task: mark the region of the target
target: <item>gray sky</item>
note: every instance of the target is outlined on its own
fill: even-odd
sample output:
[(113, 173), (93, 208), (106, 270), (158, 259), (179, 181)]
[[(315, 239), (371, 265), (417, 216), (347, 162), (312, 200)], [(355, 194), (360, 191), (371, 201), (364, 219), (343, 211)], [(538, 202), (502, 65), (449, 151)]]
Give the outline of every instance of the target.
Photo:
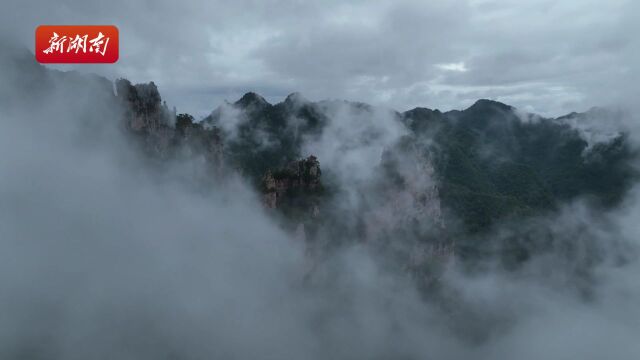
[(2, 31), (32, 49), (35, 26), (42, 24), (114, 24), (119, 27), (121, 40), (120, 60), (114, 65), (64, 65), (57, 68), (96, 72), (111, 78), (126, 77), (136, 82), (155, 81), (168, 104), (178, 106), (178, 111), (205, 115), (226, 99), (234, 100), (247, 91), (256, 91), (271, 101), (281, 101), (289, 92), (298, 91), (310, 99), (342, 98), (392, 107), (402, 111), (417, 106), (446, 109), (465, 108), (479, 98), (490, 98), (545, 115), (558, 115), (591, 107), (628, 101), (638, 79), (638, 42), (635, 35), (640, 31), (634, 20), (640, 14), (638, 2), (623, 0), (521, 0), (339, 1), (247, 0), (225, 1), (196, 0), (178, 1), (126, 1), (64, 0), (53, 3), (45, 0), (10, 1), (0, 16)]

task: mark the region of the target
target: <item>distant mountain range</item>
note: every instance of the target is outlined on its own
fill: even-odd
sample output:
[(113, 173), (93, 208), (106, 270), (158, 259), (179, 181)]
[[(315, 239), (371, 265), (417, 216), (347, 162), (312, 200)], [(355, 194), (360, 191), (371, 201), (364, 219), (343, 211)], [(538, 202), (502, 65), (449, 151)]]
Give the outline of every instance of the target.
[[(18, 66), (24, 70), (12, 79), (17, 89), (37, 97), (52, 91), (61, 81), (72, 92), (98, 94), (97, 102), (109, 102), (122, 109), (122, 127), (141, 147), (141, 151), (156, 161), (203, 156), (211, 181), (223, 181), (227, 174), (238, 171), (262, 195), (264, 204), (284, 226), (311, 244), (322, 238), (326, 246), (345, 241), (370, 241), (389, 248), (395, 239), (407, 239), (413, 244), (405, 262), (419, 266), (427, 258), (450, 256), (465, 243), (457, 239), (482, 236), (497, 224), (555, 212), (562, 204), (582, 198), (595, 207), (606, 209), (619, 203), (639, 175), (631, 164), (638, 155), (624, 131), (598, 128), (624, 116), (619, 112), (595, 108), (585, 113), (574, 113), (558, 118), (546, 118), (526, 113), (500, 102), (482, 99), (465, 110), (443, 112), (422, 107), (400, 112), (349, 101), (309, 101), (296, 92), (281, 102), (273, 105), (257, 94), (249, 92), (235, 102), (221, 105), (200, 122), (188, 114), (177, 114), (164, 104), (155, 83), (134, 85), (122, 79), (113, 84), (105, 78), (52, 71), (30, 61), (20, 60)], [(369, 169), (365, 176), (360, 176), (361, 168)]]
[[(470, 231), (481, 231), (503, 217), (525, 215), (552, 209), (562, 202), (583, 197), (601, 206), (610, 206), (619, 202), (636, 174), (628, 161), (636, 155), (626, 140), (628, 135), (622, 131), (611, 133), (599, 133), (596, 122), (608, 123), (621, 116), (618, 112), (595, 108), (585, 113), (574, 113), (554, 119), (523, 113), (508, 105), (494, 101), (482, 99), (465, 110), (443, 112), (420, 107), (402, 113), (390, 111), (386, 120), (401, 123), (408, 131), (386, 152), (399, 152), (396, 157), (413, 157), (411, 161), (415, 160), (416, 154), (401, 154), (408, 151), (418, 153), (435, 168), (432, 177), (436, 181), (443, 207), (453, 212)], [(234, 103), (220, 106), (201, 122), (212, 128), (220, 128), (220, 124), (229, 113), (243, 118), (234, 136), (227, 145), (229, 155), (237, 165), (255, 180), (269, 170), (281, 167), (308, 154), (303, 154), (304, 142), (320, 135), (336, 115), (334, 107), (342, 107), (355, 116), (374, 116), (372, 113), (388, 111), (360, 103), (332, 101), (309, 102), (299, 94), (291, 94), (283, 102), (272, 105), (255, 93), (248, 93)], [(264, 137), (278, 139), (277, 144), (264, 148), (258, 144)], [(394, 164), (385, 164), (392, 177)], [(338, 115), (340, 121), (349, 120), (349, 116)], [(296, 119), (294, 128), (291, 119)]]

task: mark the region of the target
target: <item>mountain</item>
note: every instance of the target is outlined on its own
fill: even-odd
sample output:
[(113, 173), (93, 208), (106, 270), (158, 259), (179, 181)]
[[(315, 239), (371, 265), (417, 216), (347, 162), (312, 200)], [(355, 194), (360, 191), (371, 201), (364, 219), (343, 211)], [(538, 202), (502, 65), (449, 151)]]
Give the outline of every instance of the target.
[[(399, 141), (429, 154), (443, 205), (453, 216), (461, 219), (470, 231), (482, 231), (503, 217), (526, 215), (554, 209), (560, 202), (585, 197), (602, 206), (611, 206), (620, 201), (636, 175), (628, 160), (636, 155), (627, 141), (625, 133), (612, 134), (604, 141), (591, 145), (580, 129), (567, 123), (567, 117), (552, 119), (521, 113), (511, 106), (490, 100), (480, 100), (463, 111), (442, 112), (425, 108), (417, 108), (391, 116), (393, 121), (400, 121), (410, 131)], [(321, 135), (331, 117), (327, 102), (292, 101), (292, 94), (284, 102), (272, 105), (257, 95), (249, 93), (231, 106), (241, 119), (237, 136), (230, 140), (227, 148), (238, 166), (257, 180), (269, 169), (278, 168), (302, 156), (302, 140)], [(225, 109), (219, 108), (202, 121), (210, 126), (217, 126)], [(353, 112), (373, 113), (369, 105), (344, 102), (345, 106)], [(261, 147), (260, 142), (267, 138), (271, 146)], [(601, 112), (600, 117), (604, 119), (611, 114)], [(294, 129), (291, 118), (297, 122)]]
[[(555, 211), (563, 204), (579, 199), (585, 199), (593, 205), (605, 209), (618, 204), (638, 176), (630, 161), (638, 155), (624, 132), (610, 133), (599, 141), (585, 137), (585, 131), (566, 120), (597, 115), (592, 112), (553, 119), (520, 112), (515, 108), (499, 102), (482, 99), (465, 110), (444, 112), (424, 108), (417, 108), (401, 113), (391, 111), (379, 121), (401, 123), (407, 132), (386, 148), (377, 163), (377, 175), (374, 181), (360, 184), (361, 207), (349, 214), (335, 213), (335, 206), (330, 206), (332, 213), (321, 212), (322, 222), (349, 234), (350, 239), (392, 238), (396, 237), (420, 239), (417, 243), (445, 242), (442, 246), (451, 248), (459, 231), (472, 235), (487, 233), (500, 222), (519, 220)], [(359, 116), (375, 118), (380, 110), (367, 104), (337, 101), (310, 102), (297, 94), (289, 95), (285, 101), (274, 105), (249, 92), (234, 104), (220, 107), (202, 121), (209, 127), (220, 127), (225, 114), (233, 113), (237, 120), (237, 133), (228, 136), (225, 146), (229, 160), (257, 184), (271, 171), (281, 172), (297, 160), (309, 155), (317, 155), (324, 173), (331, 174), (333, 165), (317, 154), (304, 154), (305, 143), (326, 135), (332, 121), (357, 122)], [(312, 208), (287, 209), (289, 214), (318, 212), (326, 204), (334, 204), (336, 197), (347, 196), (340, 181), (334, 177), (322, 179), (323, 193), (313, 195), (316, 199)], [(288, 188), (283, 186), (277, 196), (304, 197), (306, 192), (299, 187)], [(617, 114), (606, 112), (596, 114), (604, 121)], [(342, 222), (348, 218), (351, 226)]]
[[(261, 195), (265, 206), (282, 226), (315, 246), (329, 248), (347, 243), (369, 243), (381, 251), (393, 253), (410, 267), (419, 268), (429, 259), (449, 257), (455, 253), (472, 254), (487, 247), (491, 231), (499, 224), (521, 221), (557, 211), (563, 204), (582, 199), (594, 207), (606, 210), (620, 203), (639, 174), (631, 164), (638, 155), (626, 132), (612, 128), (601, 129), (601, 124), (620, 120), (622, 113), (595, 108), (585, 113), (573, 113), (555, 119), (524, 113), (513, 107), (496, 101), (483, 99), (463, 110), (446, 111), (419, 107), (403, 112), (380, 108), (362, 103), (336, 100), (313, 102), (294, 92), (281, 102), (272, 104), (256, 93), (249, 92), (233, 103), (222, 104), (199, 122), (191, 115), (168, 109), (155, 83), (133, 84), (122, 78), (113, 83), (104, 78), (48, 70), (40, 65), (17, 61), (27, 75), (10, 80), (36, 97), (63, 84), (72, 92), (93, 94), (100, 105), (119, 109), (121, 128), (157, 168), (192, 159), (202, 159), (203, 186), (210, 186), (234, 173), (241, 174)], [(8, 95), (9, 103), (20, 102)], [(396, 246), (399, 241), (409, 246)]]

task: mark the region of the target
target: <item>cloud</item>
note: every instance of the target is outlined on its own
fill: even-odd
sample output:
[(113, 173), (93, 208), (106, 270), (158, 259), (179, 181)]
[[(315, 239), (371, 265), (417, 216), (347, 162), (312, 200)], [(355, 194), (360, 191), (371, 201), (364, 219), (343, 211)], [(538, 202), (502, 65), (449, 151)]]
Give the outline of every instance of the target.
[[(401, 351), (400, 345), (420, 346), (414, 340), (389, 341), (396, 315), (409, 318), (408, 310), (420, 303), (410, 288), (379, 279), (377, 269), (363, 251), (334, 260), (332, 269), (350, 275), (335, 283), (333, 275), (317, 275), (313, 289), (303, 282), (307, 267), (303, 249), (266, 217), (255, 194), (237, 180), (201, 192), (183, 172), (196, 171), (198, 164), (170, 164), (170, 171), (158, 173), (139, 154), (118, 127), (119, 111), (108, 92), (100, 91), (102, 83), (86, 86), (56, 82), (43, 94), (13, 93), (25, 101), (2, 109), (1, 120), (0, 194), (4, 200), (0, 206), (0, 285), (3, 289), (0, 304), (4, 325), (0, 331), (0, 354), (6, 358), (25, 356), (36, 358), (154, 358), (170, 356), (193, 358), (315, 358), (351, 356), (353, 342), (361, 343), (358, 353), (367, 358)], [(403, 288), (407, 296), (381, 298), (391, 285)], [(391, 303), (393, 315), (378, 317)], [(418, 326), (403, 322), (403, 333), (415, 334), (408, 326)], [(20, 73), (18, 69), (3, 67), (3, 72)], [(16, 84), (3, 82), (3, 86), (18, 90)]]
[(455, 63), (451, 63), (437, 64), (436, 66), (441, 69), (447, 71), (464, 72), (468, 71), (467, 67), (465, 66), (464, 62), (453, 62)]
[[(113, 78), (123, 76), (135, 81), (155, 81), (171, 103), (177, 105), (180, 111), (206, 115), (226, 98), (232, 100), (248, 90), (259, 91), (271, 102), (293, 91), (300, 91), (311, 99), (344, 98), (393, 107), (402, 110), (418, 105), (446, 109), (466, 107), (479, 97), (489, 97), (511, 102), (521, 108), (528, 106), (544, 115), (558, 115), (595, 106), (615, 103), (631, 89), (630, 77), (635, 77), (638, 42), (633, 36), (636, 26), (631, 16), (637, 6), (633, 1), (567, 1), (560, 4), (544, 1), (384, 1), (379, 3), (330, 1), (301, 3), (296, 1), (191, 1), (184, 3), (161, 1), (151, 3), (118, 1), (108, 4), (65, 0), (53, 6), (36, 0), (21, 1), (3, 11), (2, 32), (31, 48), (34, 28), (42, 23), (110, 23), (120, 27), (122, 38), (121, 60), (113, 66), (59, 66), (96, 72)], [(441, 73), (434, 65), (464, 63), (467, 71)], [(623, 87), (628, 90), (611, 93), (600, 89)]]
[[(256, 194), (239, 179), (204, 190), (196, 184), (198, 162), (169, 163), (164, 173), (149, 165), (118, 127), (119, 113), (102, 81), (60, 83), (39, 80), (40, 67), (28, 67), (26, 72), (12, 63), (0, 62), (0, 296), (0, 354), (5, 357), (85, 359), (90, 358), (344, 358), (348, 359), (403, 358), (485, 359), (506, 358), (637, 358), (640, 329), (638, 263), (636, 259), (639, 209), (636, 196), (615, 213), (602, 214), (576, 204), (550, 219), (543, 218), (528, 224), (543, 242), (547, 230), (562, 240), (515, 272), (504, 271), (492, 261), (476, 272), (454, 266), (446, 272), (437, 290), (420, 293), (411, 278), (388, 268), (367, 246), (349, 247), (320, 262), (311, 274), (305, 250), (263, 212)], [(447, 21), (419, 13), (421, 4), (384, 5), (369, 9), (364, 3), (316, 5), (282, 2), (218, 3), (206, 8), (162, 2), (152, 4), (116, 3), (111, 7), (67, 2), (50, 9), (35, 1), (17, 8), (16, 19), (24, 14), (25, 23), (9, 21), (4, 10), (2, 26), (29, 41), (36, 22), (115, 22), (132, 37), (122, 45), (130, 55), (111, 68), (86, 68), (115, 75), (158, 76), (160, 86), (198, 88), (219, 79), (219, 94), (252, 85), (272, 89), (271, 95), (290, 86), (318, 84), (317, 93), (381, 98), (392, 104), (398, 97), (454, 104), (484, 95), (515, 98), (530, 104), (553, 95), (566, 96), (575, 87), (577, 99), (588, 98), (594, 89), (550, 73), (551, 91), (545, 81), (528, 92), (521, 90), (530, 84), (512, 84), (524, 74), (514, 70), (495, 83), (455, 79), (432, 86), (430, 75), (436, 64), (464, 61), (470, 76), (480, 76), (474, 66), (494, 72), (506, 63), (512, 68), (532, 64), (527, 55), (499, 57), (496, 62), (465, 59), (465, 21), (459, 21), (459, 46), (436, 40)], [(358, 117), (337, 106), (333, 121), (323, 137), (307, 144), (346, 182), (364, 180), (371, 172), (382, 150), (403, 135), (402, 129), (386, 123), (389, 113)], [(269, 29), (267, 39), (273, 37), (320, 72), (317, 78), (277, 64), (278, 56), (255, 44), (234, 50), (233, 42), (217, 44), (222, 54), (235, 51), (242, 66), (250, 67), (255, 80), (239, 80), (214, 70), (199, 50), (212, 51), (202, 30), (234, 32), (243, 27), (259, 28), (253, 21)], [(521, 9), (487, 2), (467, 11), (518, 19)], [(304, 36), (341, 46), (328, 49), (338, 60), (315, 49), (305, 57)], [(376, 54), (376, 39), (384, 53), (398, 51), (388, 65), (367, 58)], [(493, 235), (497, 244), (513, 235), (506, 226)], [(455, 16), (454, 9), (436, 2), (434, 13)], [(423, 72), (424, 79), (410, 80), (411, 71), (388, 72), (394, 67)], [(428, 30), (435, 32), (413, 48), (410, 40)], [(243, 71), (217, 54), (221, 69)], [(442, 54), (421, 63), (433, 44)], [(609, 84), (633, 85), (632, 79), (613, 78)], [(352, 20), (365, 7), (372, 18)], [(631, 46), (625, 48), (624, 60), (638, 55)], [(587, 280), (574, 276), (587, 263)], [(566, 257), (566, 244), (575, 245), (579, 251)], [(589, 254), (596, 249), (599, 261), (591, 265)], [(545, 13), (533, 4), (522, 9)], [(341, 65), (362, 62), (363, 69)], [(291, 33), (308, 23), (311, 30)], [(184, 59), (176, 58), (176, 50), (188, 53)], [(504, 46), (515, 40), (504, 34)], [(164, 46), (149, 45), (160, 37)], [(282, 17), (273, 16), (274, 7), (281, 10)], [(393, 32), (407, 18), (406, 28)], [(617, 243), (624, 243), (622, 261)], [(328, 92), (332, 81), (338, 92)]]

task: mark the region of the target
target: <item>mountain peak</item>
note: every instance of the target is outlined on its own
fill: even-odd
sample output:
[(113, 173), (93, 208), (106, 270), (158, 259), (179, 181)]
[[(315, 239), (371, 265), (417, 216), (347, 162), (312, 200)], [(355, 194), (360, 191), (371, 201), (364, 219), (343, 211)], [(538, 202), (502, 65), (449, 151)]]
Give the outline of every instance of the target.
[(417, 116), (430, 116), (435, 113), (435, 114), (439, 114), (441, 112), (437, 109), (433, 110), (428, 108), (422, 107), (416, 107), (412, 109), (405, 111), (404, 115)]
[(467, 110), (471, 110), (469, 109), (475, 110), (492, 108), (495, 109), (499, 109), (505, 111), (509, 111), (514, 109), (510, 106), (498, 101), (487, 99), (478, 99), (473, 105), (466, 109)]
[(233, 104), (235, 105), (243, 107), (256, 106), (261, 106), (270, 105), (263, 97), (254, 92), (247, 92), (237, 101)]
[(302, 96), (302, 94), (298, 92), (294, 92), (290, 94), (289, 94), (284, 101), (285, 103), (290, 104), (306, 103), (308, 100)]
[(620, 109), (605, 107), (601, 107), (595, 106), (584, 112), (572, 112), (568, 114), (558, 117), (557, 120), (567, 120), (574, 119), (581, 120), (590, 119), (595, 120), (614, 121), (618, 121), (622, 119), (625, 115), (624, 111)]

